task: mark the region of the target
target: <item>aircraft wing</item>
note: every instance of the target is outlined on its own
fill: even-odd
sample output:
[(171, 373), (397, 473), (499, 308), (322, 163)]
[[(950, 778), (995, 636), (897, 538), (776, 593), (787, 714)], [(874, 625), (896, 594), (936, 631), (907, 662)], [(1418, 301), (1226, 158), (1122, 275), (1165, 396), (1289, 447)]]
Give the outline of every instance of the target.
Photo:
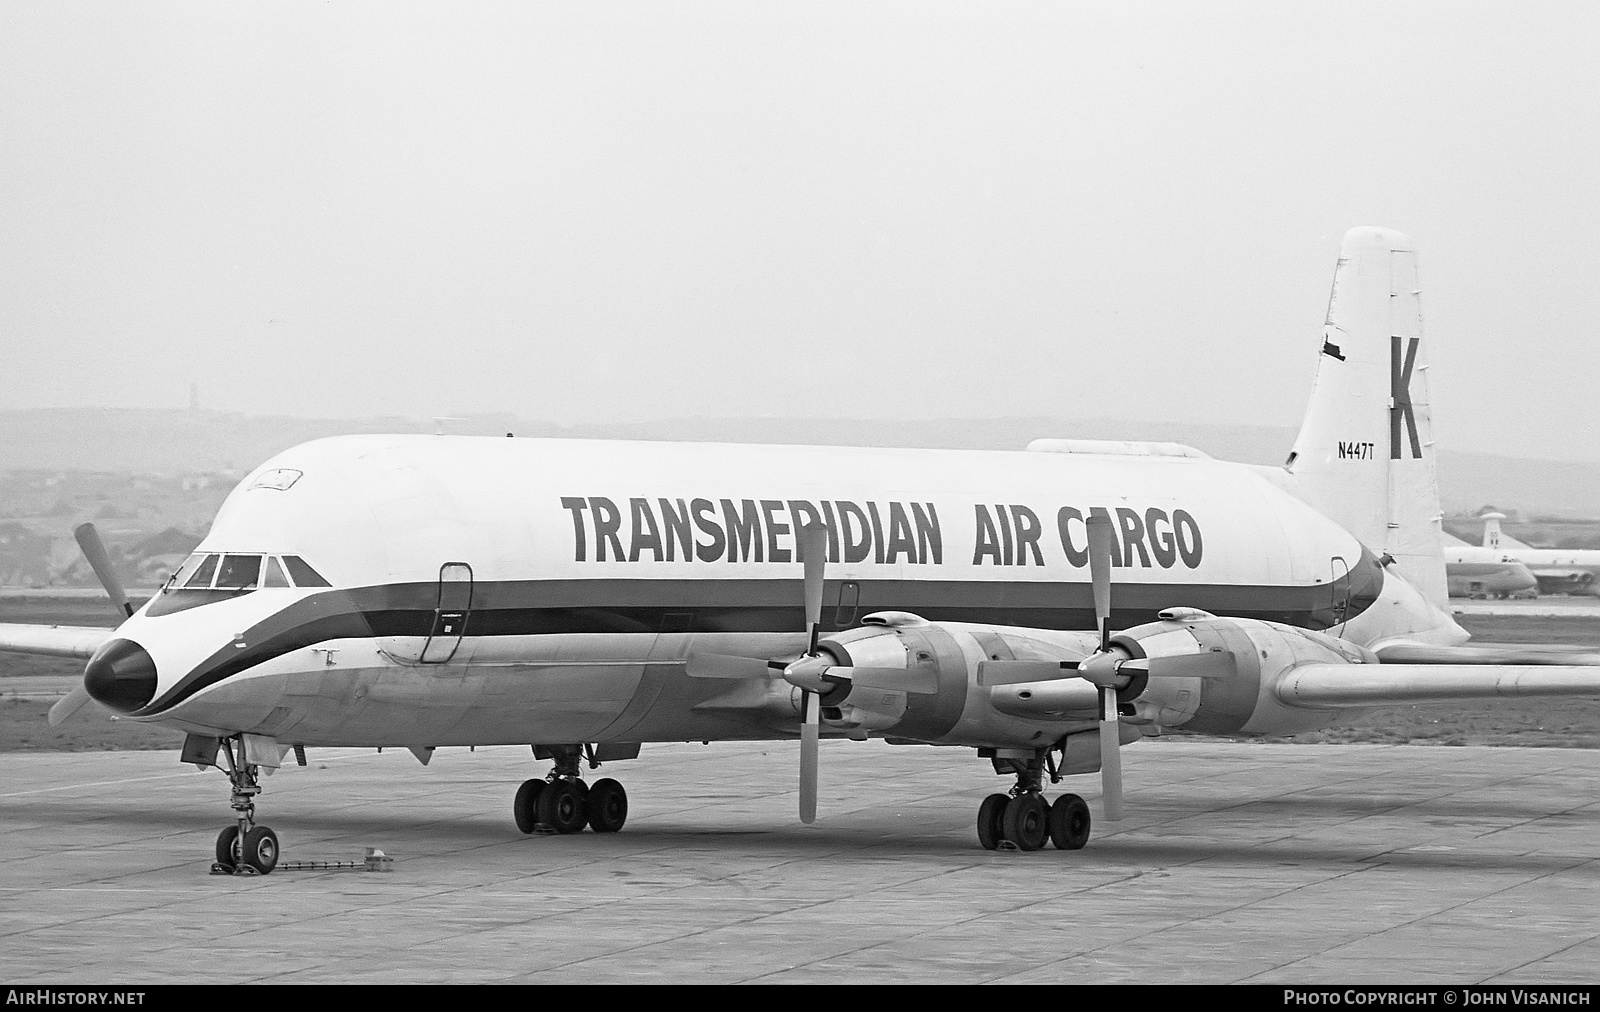
[(1311, 709), (1378, 706), (1387, 704), (1529, 696), (1600, 696), (1600, 666), (1552, 665), (1386, 664), (1307, 664), (1291, 669), (1272, 687), (1278, 699), (1286, 705)]
[(104, 643), (114, 635), (115, 630), (107, 628), (53, 625), (0, 624), (0, 652), (7, 652), (88, 659)]

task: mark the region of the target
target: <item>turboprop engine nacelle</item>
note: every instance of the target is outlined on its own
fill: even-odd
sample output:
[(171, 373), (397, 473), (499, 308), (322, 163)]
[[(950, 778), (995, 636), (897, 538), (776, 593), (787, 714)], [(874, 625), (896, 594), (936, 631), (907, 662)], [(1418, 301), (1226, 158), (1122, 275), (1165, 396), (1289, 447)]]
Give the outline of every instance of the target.
[(1377, 657), (1368, 650), (1321, 632), (1261, 620), (1221, 618), (1193, 609), (1172, 609), (1162, 612), (1162, 619), (1123, 631), (1111, 639), (1112, 647), (1133, 657), (1166, 658), (1211, 654), (1231, 657), (1231, 671), (1216, 677), (1182, 677), (1183, 666), (1152, 663), (1149, 677), (1135, 679), (1118, 697), (1133, 708), (1128, 723), (1214, 734), (1292, 733), (1319, 728), (1327, 724), (1330, 715), (1284, 706), (1270, 689), (1286, 673), (1303, 664), (1377, 664)]
[[(1097, 717), (1097, 686), (1076, 674), (1076, 662), (1096, 651), (1095, 636), (1089, 633), (928, 621), (904, 612), (868, 615), (864, 625), (823, 639), (818, 645), (824, 656), (842, 667), (902, 668), (925, 679), (927, 692), (895, 691), (838, 681), (821, 697), (823, 722), (835, 728), (933, 742), (959, 737), (965, 743), (988, 743), (1001, 747), (1048, 747), (1064, 736), (1091, 730)], [(1112, 651), (1130, 660), (1227, 655), (1226, 673), (1185, 678), (1183, 666), (1154, 664), (1149, 675), (1134, 675), (1118, 693), (1123, 715), (1123, 737), (1136, 738), (1142, 725), (1216, 734), (1289, 733), (1322, 727), (1331, 715), (1284, 706), (1270, 688), (1285, 673), (1304, 663), (1376, 663), (1372, 652), (1322, 633), (1261, 620), (1221, 618), (1196, 609), (1165, 610), (1160, 620), (1128, 629), (1111, 637)], [(994, 685), (985, 675), (985, 665), (1023, 661), (1053, 672), (1051, 678)]]

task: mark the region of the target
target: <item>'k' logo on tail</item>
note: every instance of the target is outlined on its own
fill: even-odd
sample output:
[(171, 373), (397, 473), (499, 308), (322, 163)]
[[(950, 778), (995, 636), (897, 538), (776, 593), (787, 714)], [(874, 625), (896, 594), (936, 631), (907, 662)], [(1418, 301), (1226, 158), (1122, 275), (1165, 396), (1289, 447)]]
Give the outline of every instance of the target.
[(1391, 439), (1391, 459), (1402, 459), (1401, 429), (1403, 423), (1409, 437), (1409, 443), (1412, 457), (1421, 459), (1422, 453), (1409, 389), (1420, 338), (1411, 337), (1405, 351), (1403, 366), (1401, 356), (1402, 336), (1391, 336), (1391, 398), (1390, 417)]

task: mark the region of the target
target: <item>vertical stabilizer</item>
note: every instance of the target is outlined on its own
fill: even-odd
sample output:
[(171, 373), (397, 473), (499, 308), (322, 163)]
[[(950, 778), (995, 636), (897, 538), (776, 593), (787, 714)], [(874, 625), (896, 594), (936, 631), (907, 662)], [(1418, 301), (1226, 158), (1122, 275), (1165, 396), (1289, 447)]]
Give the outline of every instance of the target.
[(1484, 523), (1482, 546), (1498, 550), (1501, 546), (1501, 536), (1500, 521), (1504, 518), (1504, 514), (1494, 513), (1487, 513), (1482, 516)]
[(1447, 602), (1428, 384), (1428, 356), (1422, 333), (1416, 251), (1411, 239), (1395, 231), (1371, 227), (1354, 229), (1345, 234), (1331, 292), (1318, 368), (1308, 408), (1288, 464), (1305, 499), (1351, 532), (1372, 550), (1391, 556), (1399, 573), (1441, 608)]

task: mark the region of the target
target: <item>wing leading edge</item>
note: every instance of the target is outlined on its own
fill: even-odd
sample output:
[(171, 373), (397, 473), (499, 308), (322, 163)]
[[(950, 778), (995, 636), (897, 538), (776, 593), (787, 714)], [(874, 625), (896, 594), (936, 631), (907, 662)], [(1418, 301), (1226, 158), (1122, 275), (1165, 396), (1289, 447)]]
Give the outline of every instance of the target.
[(1310, 709), (1330, 709), (1421, 702), (1543, 696), (1600, 696), (1600, 667), (1564, 665), (1472, 665), (1383, 663), (1372, 665), (1309, 664), (1287, 671), (1272, 688), (1278, 699), (1288, 706)]
[(107, 628), (51, 625), (0, 624), (0, 652), (8, 652), (89, 659), (101, 645), (113, 637), (115, 630)]

